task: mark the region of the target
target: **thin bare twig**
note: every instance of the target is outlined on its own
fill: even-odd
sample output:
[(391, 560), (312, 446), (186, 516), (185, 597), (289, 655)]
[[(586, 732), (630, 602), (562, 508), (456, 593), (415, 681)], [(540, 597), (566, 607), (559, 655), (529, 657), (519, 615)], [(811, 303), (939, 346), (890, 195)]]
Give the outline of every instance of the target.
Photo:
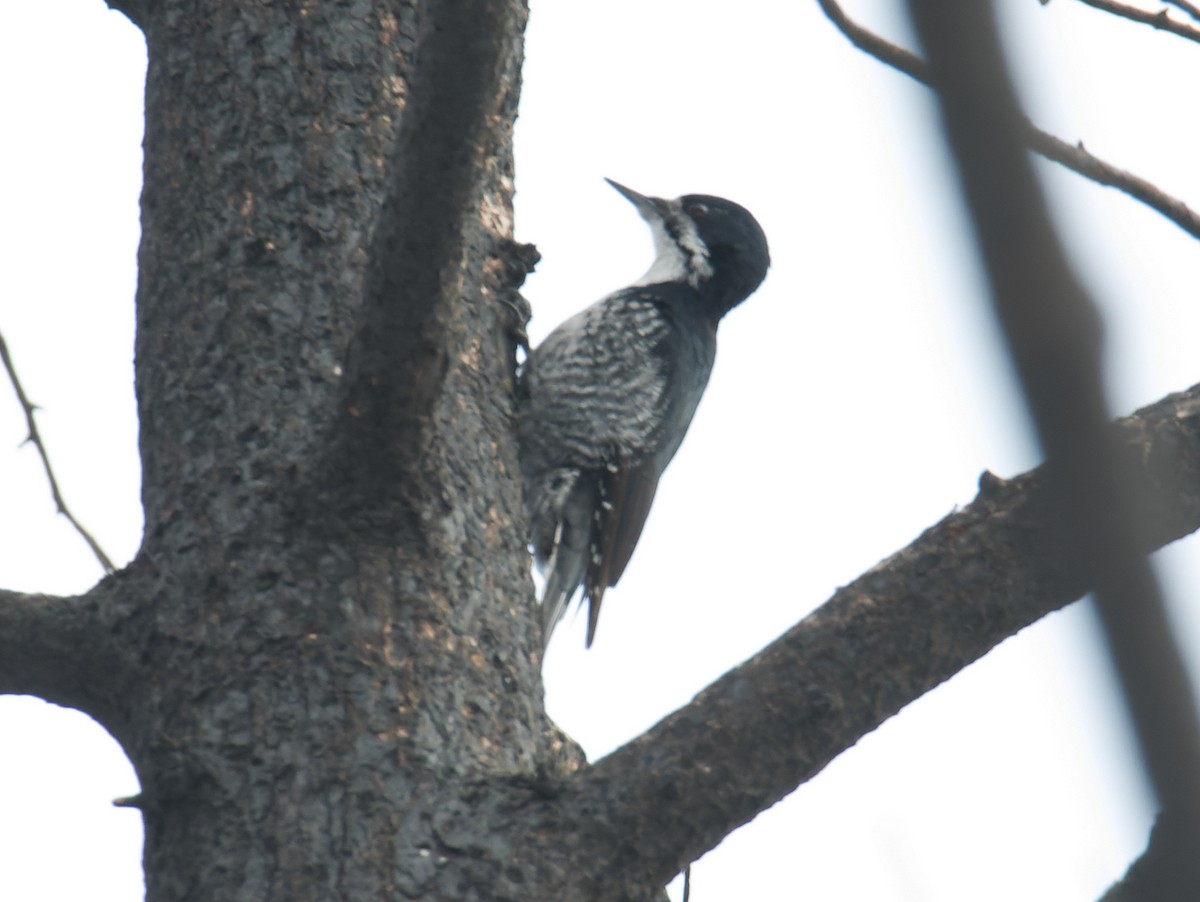
[(892, 43), (851, 20), (834, 0), (818, 0), (819, 5), (825, 14), (853, 45), (884, 63), (905, 73), (915, 80), (927, 86), (932, 87), (927, 67), (924, 61), (914, 53), (898, 45)]
[(69, 510), (62, 496), (45, 447), (38, 430), (34, 414), (37, 407), (30, 402), (22, 387), (2, 334), (0, 334), (0, 356), (24, 412), (28, 430), (27, 441), (32, 443), (37, 450), (44, 468), (58, 512), (64, 516), (84, 539), (100, 563), (106, 573), (113, 573), (116, 569), (112, 562), (88, 531), (80, 523)]
[(1101, 185), (1115, 188), (1158, 212), (1194, 237), (1200, 240), (1200, 216), (1185, 203), (1138, 176), (1109, 164), (1085, 150), (1082, 143), (1073, 145), (1026, 122), (1025, 127), (1025, 140), (1032, 150), (1052, 162), (1056, 162)]
[(1200, 21), (1200, 8), (1187, 0), (1163, 0), (1164, 3), (1176, 7), (1190, 16), (1194, 19)]
[(1167, 9), (1152, 12), (1113, 0), (1079, 0), (1084, 4), (1108, 13), (1164, 31), (1200, 43), (1200, 30), (1171, 18)]
[[(1024, 139), (1033, 151), (1099, 184), (1117, 189), (1158, 212), (1195, 238), (1200, 239), (1200, 216), (1179, 199), (1165, 193), (1146, 180), (1114, 166), (1085, 150), (1081, 144), (1073, 145), (1026, 122)], [(818, 0), (819, 5), (836, 27), (859, 49), (927, 86), (933, 87), (926, 63), (914, 53), (884, 39), (849, 19), (835, 0)]]

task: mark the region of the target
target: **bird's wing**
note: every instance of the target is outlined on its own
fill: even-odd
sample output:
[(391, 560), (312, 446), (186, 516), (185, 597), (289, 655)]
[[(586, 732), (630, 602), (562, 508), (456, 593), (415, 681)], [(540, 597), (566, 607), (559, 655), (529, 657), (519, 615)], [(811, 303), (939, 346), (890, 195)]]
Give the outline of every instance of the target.
[[(712, 365), (712, 334), (703, 331), (698, 341), (682, 340), (676, 313), (665, 309), (662, 287), (652, 295), (642, 288), (619, 291), (561, 324), (531, 355), (523, 379), (526, 400), (517, 417), (534, 545), (548, 581), (543, 603), (550, 632), (581, 580), (589, 607), (588, 646), (592, 641), (604, 592), (620, 578), (640, 537), (656, 491), (658, 479), (683, 437)], [(553, 470), (575, 472), (570, 504), (555, 498), (550, 506), (540, 503)], [(580, 555), (578, 536), (587, 535), (586, 553)], [(586, 490), (587, 518), (580, 519)]]
[(656, 350), (670, 338), (672, 327), (653, 303), (628, 292), (619, 292), (562, 323), (533, 353), (527, 366), (529, 398), (518, 420), (524, 456), (523, 464), (539, 470), (546, 466), (577, 466), (590, 470), (612, 462), (619, 453), (633, 453), (654, 447), (670, 397), (671, 363)]
[(659, 475), (654, 467), (649, 465), (633, 466), (627, 457), (607, 466), (600, 490), (600, 503), (596, 512), (597, 522), (594, 537), (595, 545), (588, 560), (584, 581), (584, 595), (589, 607), (586, 644), (589, 649), (594, 637), (604, 591), (618, 582), (637, 544), (655, 495)]

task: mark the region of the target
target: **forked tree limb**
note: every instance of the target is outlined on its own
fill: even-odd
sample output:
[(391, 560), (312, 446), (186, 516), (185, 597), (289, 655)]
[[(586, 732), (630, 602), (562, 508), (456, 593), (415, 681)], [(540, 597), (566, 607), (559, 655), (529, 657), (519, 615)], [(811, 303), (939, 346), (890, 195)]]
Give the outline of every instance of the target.
[[(1166, 193), (1145, 179), (1111, 164), (1084, 149), (1082, 143), (1073, 145), (1024, 121), (1023, 126), (1025, 140), (1030, 149), (1047, 159), (1057, 163), (1098, 184), (1114, 188), (1148, 206), (1194, 237), (1200, 240), (1200, 216), (1182, 201)], [(850, 19), (835, 0), (816, 0), (826, 15), (854, 46), (921, 83), (932, 88), (932, 82), (926, 62), (910, 51), (886, 40)]]

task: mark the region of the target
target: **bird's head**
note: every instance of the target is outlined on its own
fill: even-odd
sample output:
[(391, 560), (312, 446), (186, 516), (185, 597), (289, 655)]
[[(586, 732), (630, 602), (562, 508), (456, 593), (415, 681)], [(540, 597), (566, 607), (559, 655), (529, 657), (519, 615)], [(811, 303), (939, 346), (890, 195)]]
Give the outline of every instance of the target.
[(745, 208), (730, 200), (708, 195), (688, 195), (672, 200), (644, 196), (610, 179), (605, 180), (633, 204), (650, 227), (655, 242), (656, 258), (649, 271), (635, 284), (646, 285), (676, 282), (689, 284), (701, 296), (715, 321), (751, 294), (764, 279), (770, 262), (767, 240), (759, 223)]

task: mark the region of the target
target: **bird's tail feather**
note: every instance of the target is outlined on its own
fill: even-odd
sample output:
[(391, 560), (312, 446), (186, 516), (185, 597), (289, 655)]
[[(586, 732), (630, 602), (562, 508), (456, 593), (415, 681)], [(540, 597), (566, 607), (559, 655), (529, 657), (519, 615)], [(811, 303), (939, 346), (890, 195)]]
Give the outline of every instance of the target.
[(591, 544), (592, 512), (596, 490), (591, 481), (581, 476), (574, 480), (568, 491), (564, 493), (557, 513), (553, 544), (543, 569), (547, 581), (542, 596), (543, 652), (548, 645), (553, 631), (564, 615), (567, 605), (584, 579)]

